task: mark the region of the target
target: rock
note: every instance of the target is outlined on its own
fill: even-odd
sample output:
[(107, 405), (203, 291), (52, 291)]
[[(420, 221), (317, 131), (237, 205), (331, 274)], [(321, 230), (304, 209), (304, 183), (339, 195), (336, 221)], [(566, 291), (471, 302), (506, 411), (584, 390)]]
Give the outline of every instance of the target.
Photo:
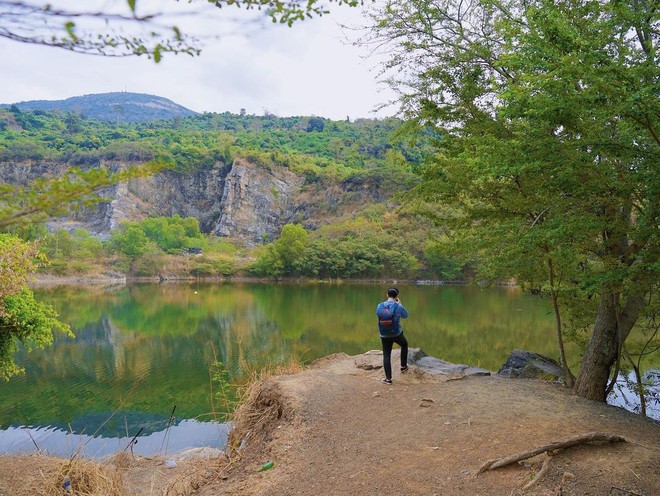
[(476, 367), (466, 365), (450, 363), (428, 355), (419, 348), (410, 348), (408, 352), (408, 363), (414, 365), (431, 374), (454, 375), (458, 374), (466, 376), (486, 376), (490, 375), (490, 371)]
[(514, 378), (526, 378), (557, 379), (565, 377), (561, 366), (557, 361), (539, 354), (522, 350), (514, 349), (511, 353), (501, 368), (498, 372), (499, 376)]
[(238, 237), (256, 243), (262, 242), (262, 235), (271, 240), (278, 235), (283, 225), (293, 219), (296, 213), (296, 206), (292, 199), (302, 186), (303, 178), (285, 168), (277, 167), (269, 168), (253, 164), (240, 159), (235, 161), (225, 180), (220, 208), (221, 214), (213, 232), (221, 236)]
[(176, 458), (180, 460), (187, 460), (210, 459), (222, 457), (225, 455), (224, 450), (216, 448), (208, 447), (198, 447), (184, 450), (178, 453), (177, 454)]
[(357, 355), (354, 359), (356, 367), (365, 370), (372, 370), (382, 368), (382, 351), (378, 354), (374, 354), (373, 352), (368, 352), (361, 355)]
[[(100, 203), (75, 209), (65, 217), (51, 218), (46, 222), (49, 230), (83, 228), (101, 239), (107, 239), (111, 230), (125, 221), (140, 221), (148, 217), (177, 215), (198, 218), (202, 232), (239, 239), (251, 245), (274, 240), (287, 223), (299, 223), (309, 230), (331, 222), (331, 217), (342, 218), (374, 203), (385, 202), (392, 192), (372, 178), (351, 178), (344, 181), (323, 181), (307, 183), (304, 174), (296, 174), (287, 167), (271, 164), (259, 164), (254, 160), (239, 158), (231, 163), (219, 160), (211, 166), (183, 172), (166, 169), (152, 175), (133, 178), (126, 182), (110, 185), (99, 191)], [(5, 162), (0, 168), (0, 182), (18, 186), (28, 184), (35, 179), (62, 176), (67, 172), (68, 162), (57, 161), (41, 161)], [(99, 158), (81, 167), (82, 171), (94, 166), (117, 172), (125, 171), (129, 166), (143, 164), (142, 158), (120, 160)]]
[[(419, 348), (410, 348), (408, 352), (408, 364), (415, 366), (427, 373), (435, 375), (446, 375), (453, 379), (458, 379), (464, 376), (471, 375), (490, 375), (489, 371), (480, 368), (458, 364), (453, 364), (428, 355)], [(354, 357), (355, 367), (365, 370), (373, 370), (382, 368), (382, 350), (370, 350), (362, 354)], [(400, 353), (400, 349), (394, 349), (391, 357), (393, 370), (398, 370)]]

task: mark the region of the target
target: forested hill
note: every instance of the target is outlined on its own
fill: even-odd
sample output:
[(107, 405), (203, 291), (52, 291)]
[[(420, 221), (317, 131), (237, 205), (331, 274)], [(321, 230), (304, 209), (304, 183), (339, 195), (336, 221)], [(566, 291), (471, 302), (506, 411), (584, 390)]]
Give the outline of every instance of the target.
[[(144, 122), (162, 120), (168, 120), (195, 115), (196, 113), (165, 98), (147, 94), (124, 92), (111, 92), (113, 93), (93, 94), (73, 97), (63, 100), (39, 100), (20, 102), (11, 104), (23, 111), (31, 110), (71, 112), (92, 119), (110, 122)], [(10, 107), (8, 103), (2, 107)]]
[[(80, 227), (103, 236), (124, 222), (162, 216), (196, 217), (203, 232), (236, 239), (253, 244), (276, 239), (285, 224), (298, 224), (311, 232), (326, 226), (344, 226), (348, 239), (361, 238), (366, 253), (373, 253), (375, 245), (392, 246), (392, 238), (386, 225), (406, 233), (406, 242), (417, 252), (424, 248), (429, 226), (394, 218), (392, 197), (416, 181), (415, 169), (422, 167), (429, 152), (429, 138), (420, 137), (415, 144), (399, 140), (397, 132), (403, 123), (396, 118), (335, 121), (313, 116), (284, 117), (225, 113), (207, 113), (164, 121), (117, 123), (89, 119), (76, 113), (57, 111), (23, 111), (14, 106), (0, 110), (0, 183), (21, 188), (40, 177), (65, 177), (68, 166), (84, 170), (122, 170), (154, 160), (166, 168), (154, 176), (133, 181), (126, 186), (112, 186), (103, 191), (104, 201), (93, 209), (74, 210), (68, 218), (79, 224), (65, 224), (66, 228)], [(5, 205), (5, 217), (11, 217), (25, 203), (34, 202), (29, 189), (13, 189), (14, 196), (21, 192), (20, 198)], [(68, 220), (57, 217), (48, 221), (49, 228), (54, 229)], [(397, 246), (402, 244), (401, 234), (397, 232)], [(378, 243), (370, 238), (381, 232)]]

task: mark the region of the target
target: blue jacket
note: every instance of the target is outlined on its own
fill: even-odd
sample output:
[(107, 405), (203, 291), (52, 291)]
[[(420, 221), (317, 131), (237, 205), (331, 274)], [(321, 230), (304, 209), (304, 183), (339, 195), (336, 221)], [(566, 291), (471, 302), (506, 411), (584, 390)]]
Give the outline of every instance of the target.
[(381, 338), (400, 336), (403, 332), (400, 322), (400, 318), (408, 318), (408, 311), (400, 304), (394, 301), (386, 300), (386, 301), (379, 303), (376, 309), (377, 316), (379, 312), (383, 307), (387, 307), (394, 316), (394, 324), (391, 329), (383, 329), (379, 323), (379, 334)]

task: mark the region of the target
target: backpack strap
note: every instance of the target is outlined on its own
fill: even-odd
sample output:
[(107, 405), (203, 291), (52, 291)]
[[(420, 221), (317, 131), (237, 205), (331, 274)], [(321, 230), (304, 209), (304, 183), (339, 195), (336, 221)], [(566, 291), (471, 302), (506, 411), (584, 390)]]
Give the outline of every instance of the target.
[(395, 311), (398, 306), (399, 306), (395, 301), (394, 306), (388, 308), (392, 308), (391, 312), (391, 316), (393, 320), (395, 316)]

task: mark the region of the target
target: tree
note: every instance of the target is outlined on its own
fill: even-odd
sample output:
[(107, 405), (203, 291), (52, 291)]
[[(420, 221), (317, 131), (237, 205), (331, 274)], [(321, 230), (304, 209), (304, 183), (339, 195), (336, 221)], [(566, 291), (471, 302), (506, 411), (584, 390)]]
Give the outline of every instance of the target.
[(372, 14), (376, 22), (364, 42), (385, 47), (391, 55), (382, 75), (401, 94), (401, 111), (422, 129), (433, 128), (438, 136), (435, 159), (422, 171), (423, 183), (413, 192), (416, 199), (443, 205), (442, 214), (435, 218), (453, 228), (452, 244), (478, 258), (482, 273), (494, 279), (510, 276), (551, 296), (556, 313), (558, 346), (563, 349), (562, 330), (568, 327), (560, 311), (586, 311), (588, 299), (599, 302), (591, 317), (590, 335), (575, 385), (576, 394), (602, 402), (606, 399), (608, 378), (620, 359), (625, 341), (648, 301), (656, 296), (658, 276), (658, 185), (660, 99), (658, 93), (658, 10), (657, 3), (577, 0), (554, 2), (547, 0), (455, 3), (448, 0), (413, 0), (405, 3), (389, 2)]
[(123, 224), (117, 229), (112, 232), (111, 239), (111, 243), (121, 254), (126, 255), (130, 260), (135, 260), (149, 251), (151, 244), (147, 235), (139, 224), (135, 222), (128, 222)]
[[(200, 54), (199, 40), (187, 35), (177, 26), (167, 19), (177, 15), (192, 14), (201, 9), (198, 5), (192, 12), (172, 11), (165, 5), (165, 10), (142, 13), (144, 1), (130, 0), (110, 2), (99, 10), (60, 7), (55, 4), (15, 0), (0, 0), (0, 37), (20, 42), (61, 48), (80, 53), (107, 56), (117, 56), (144, 55), (158, 63), (165, 53), (181, 53), (193, 56)], [(328, 13), (328, 4), (334, 2), (338, 5), (357, 6), (359, 0), (207, 0), (207, 4), (219, 8), (233, 6), (261, 10), (274, 22), (291, 26), (294, 22)], [(178, 3), (171, 1), (170, 9)], [(136, 34), (125, 34), (141, 30)]]
[(325, 125), (325, 121), (323, 118), (317, 117), (311, 117), (308, 122), (308, 124), (306, 130), (308, 132), (312, 132), (314, 131), (319, 132), (323, 132)]
[(32, 293), (26, 286), (29, 275), (40, 264), (46, 261), (40, 253), (36, 244), (23, 242), (17, 237), (7, 234), (0, 234), (0, 306), (0, 379), (6, 380), (22, 371), (15, 362), (13, 356), (18, 349), (18, 342), (22, 343), (26, 349), (41, 348), (52, 343), (54, 331), (60, 331), (71, 335), (69, 327), (57, 320), (57, 315), (51, 306), (36, 301)]
[(287, 224), (282, 229), (280, 237), (275, 241), (265, 247), (266, 249), (256, 261), (253, 269), (257, 274), (279, 277), (283, 275), (295, 275), (299, 273), (299, 269), (298, 265), (303, 258), (308, 245), (308, 234), (302, 226), (294, 224)]

